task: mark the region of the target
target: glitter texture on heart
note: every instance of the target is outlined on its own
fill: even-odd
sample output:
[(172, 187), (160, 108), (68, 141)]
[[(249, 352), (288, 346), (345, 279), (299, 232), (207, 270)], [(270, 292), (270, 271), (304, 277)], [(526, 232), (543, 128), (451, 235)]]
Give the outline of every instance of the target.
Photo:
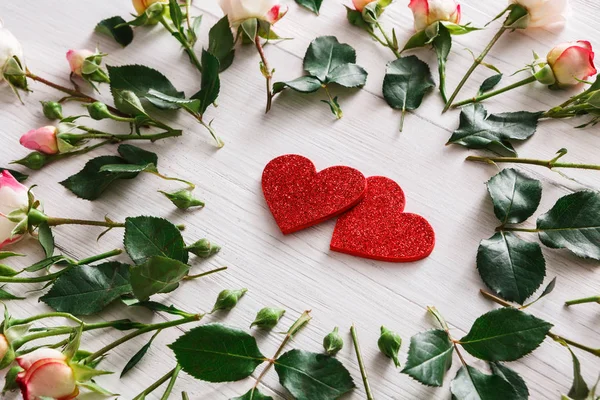
[(336, 251), (362, 257), (391, 262), (407, 262), (419, 260), (428, 256), (433, 250), (435, 243), (435, 235), (433, 229), (426, 219), (416, 214), (403, 213), (405, 202), (404, 193), (397, 183), (386, 177), (375, 176), (367, 178), (367, 191), (362, 202), (347, 213), (339, 218), (336, 224), (330, 245), (330, 249)]
[(366, 192), (366, 179), (358, 170), (344, 166), (335, 166), (327, 168), (317, 173), (315, 166), (310, 160), (303, 156), (290, 154), (278, 157), (269, 162), (263, 171), (262, 180), (262, 187), (265, 198), (278, 226), (285, 235), (314, 225), (345, 212), (360, 202)]

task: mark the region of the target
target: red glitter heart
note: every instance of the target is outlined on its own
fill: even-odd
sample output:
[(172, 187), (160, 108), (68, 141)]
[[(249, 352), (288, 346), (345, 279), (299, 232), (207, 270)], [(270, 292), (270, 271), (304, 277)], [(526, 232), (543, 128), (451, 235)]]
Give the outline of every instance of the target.
[(362, 202), (346, 214), (340, 217), (336, 224), (330, 245), (330, 249), (336, 251), (362, 257), (385, 261), (398, 262), (407, 262), (419, 260), (428, 256), (433, 250), (435, 242), (435, 237), (433, 229), (426, 219), (418, 215), (409, 213), (403, 213), (405, 202), (404, 193), (398, 184), (389, 178), (376, 176), (367, 178), (367, 191)]
[(323, 170), (318, 173), (313, 163), (308, 159), (299, 155), (284, 155), (274, 159), (268, 163), (263, 172), (262, 181), (263, 192), (267, 203), (279, 227), (285, 235), (314, 225), (340, 214), (360, 202), (366, 192), (366, 180), (362, 173), (352, 168), (344, 166), (334, 166)]

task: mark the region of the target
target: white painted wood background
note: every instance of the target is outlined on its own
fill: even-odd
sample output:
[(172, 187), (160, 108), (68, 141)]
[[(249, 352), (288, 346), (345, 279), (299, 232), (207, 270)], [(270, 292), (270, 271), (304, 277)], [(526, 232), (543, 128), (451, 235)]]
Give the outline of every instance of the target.
[[(437, 305), (458, 337), (467, 331), (476, 317), (498, 306), (480, 297), (479, 290), (484, 286), (474, 266), (478, 241), (491, 236), (497, 223), (483, 183), (498, 171), (496, 167), (463, 162), (469, 152), (458, 146), (443, 146), (458, 123), (458, 111), (441, 115), (442, 102), (436, 92), (429, 96), (419, 110), (407, 116), (403, 134), (398, 132), (400, 114), (387, 106), (380, 93), (385, 66), (393, 54), (347, 23), (343, 6), (338, 0), (325, 0), (319, 18), (289, 1), (290, 13), (276, 26), (280, 35), (295, 39), (268, 46), (266, 52), (279, 81), (302, 75), (301, 60), (310, 41), (319, 35), (333, 35), (357, 48), (358, 61), (370, 74), (364, 90), (338, 92), (345, 117), (337, 122), (320, 101), (325, 94), (303, 95), (290, 92), (277, 97), (270, 115), (264, 115), (264, 80), (258, 69), (258, 56), (253, 47), (238, 48), (233, 66), (223, 74), (219, 107), (207, 113), (227, 145), (216, 151), (207, 133), (186, 114), (163, 115), (186, 131), (183, 137), (142, 146), (159, 154), (161, 172), (198, 183), (197, 195), (208, 204), (203, 211), (177, 212), (156, 190), (172, 187), (152, 175), (118, 183), (101, 200), (90, 202), (79, 200), (57, 183), (82, 168), (88, 158), (102, 154), (115, 154), (115, 147), (105, 147), (89, 155), (57, 163), (33, 174), (28, 183), (39, 185), (36, 192), (50, 215), (97, 219), (107, 214), (114, 220), (141, 214), (160, 215), (187, 226), (184, 236), (190, 242), (205, 236), (224, 246), (220, 255), (193, 268), (200, 271), (223, 265), (231, 267), (227, 272), (183, 285), (179, 290), (159, 300), (190, 311), (208, 311), (220, 289), (246, 287), (250, 290), (234, 311), (205, 319), (245, 328), (262, 306), (280, 306), (289, 310), (278, 328), (285, 329), (304, 309), (312, 309), (313, 320), (289, 346), (320, 352), (322, 338), (336, 325), (346, 333), (352, 322), (356, 323), (376, 399), (450, 399), (449, 384), (460, 364), (456, 356), (443, 388), (427, 388), (399, 373), (376, 349), (380, 325), (384, 324), (404, 337), (401, 358), (405, 361), (410, 335), (436, 326), (424, 308)], [(260, 187), (261, 171), (269, 160), (284, 153), (300, 153), (312, 159), (319, 170), (338, 163), (358, 168), (366, 175), (385, 175), (399, 182), (407, 196), (407, 211), (419, 213), (428, 219), (436, 230), (437, 246), (427, 260), (408, 264), (388, 264), (328, 251), (334, 220), (285, 237), (279, 232), (265, 204)], [(115, 15), (125, 16), (134, 10), (128, 1), (108, 0), (99, 1), (55, 0), (17, 2), (4, 0), (0, 6), (0, 17), (24, 45), (28, 67), (35, 73), (67, 85), (69, 69), (64, 55), (69, 48), (98, 47), (111, 55), (105, 61), (113, 65), (143, 63), (164, 72), (179, 89), (193, 94), (199, 85), (199, 77), (180, 50), (178, 43), (160, 27), (136, 29), (135, 42), (125, 49), (92, 31), (99, 20)], [(529, 311), (555, 324), (554, 332), (596, 347), (600, 346), (598, 307), (593, 304), (564, 309), (563, 301), (600, 292), (599, 263), (579, 259), (567, 252), (543, 248), (547, 263), (547, 280), (558, 276), (556, 291)], [(487, 59), (509, 74), (531, 61), (533, 49), (543, 55), (557, 42), (585, 39), (600, 49), (597, 20), (600, 10), (597, 0), (574, 0), (574, 13), (564, 31), (535, 30), (506, 34)], [(25, 105), (21, 105), (5, 86), (0, 89), (1, 166), (28, 153), (17, 142), (23, 132), (46, 123), (38, 101), (59, 98), (61, 93), (32, 82), (33, 93), (24, 96)], [(543, 121), (536, 135), (517, 149), (523, 157), (549, 158), (561, 147), (569, 148), (568, 160), (599, 164), (600, 136), (598, 129), (574, 130), (575, 121)], [(526, 379), (533, 399), (557, 399), (570, 388), (572, 373), (570, 354), (548, 339), (535, 353), (510, 365)], [(141, 364), (120, 382), (117, 374), (99, 379), (102, 384), (128, 400), (174, 366), (174, 356), (166, 346), (191, 325), (162, 332)], [(115, 230), (96, 243), (97, 228), (59, 227), (54, 230), (58, 247), (70, 256), (83, 257), (121, 246), (122, 232)], [(561, 195), (584, 188), (600, 189), (600, 172), (566, 171), (575, 181), (535, 167), (522, 168), (543, 182), (543, 199), (538, 214), (547, 211)], [(536, 84), (486, 102), (489, 111), (544, 110), (563, 101), (574, 92), (554, 92)], [(456, 38), (448, 64), (448, 86), (451, 91), (472, 60), (465, 47), (479, 53), (498, 27), (492, 24), (491, 29)], [(250, 379), (233, 384), (208, 384), (182, 374), (172, 396), (177, 399), (181, 390), (187, 390), (192, 399), (226, 399), (244, 394), (254, 381)], [(506, 6), (503, 0), (463, 0), (463, 21), (482, 26)], [(395, 28), (402, 43), (412, 34), (412, 15), (404, 0), (390, 6), (383, 17), (386, 29)], [(208, 29), (223, 15), (214, 0), (196, 0), (193, 12), (204, 16), (198, 50), (206, 44)], [(118, 372), (149, 337), (142, 337), (110, 353), (104, 367)], [(346, 346), (338, 358), (350, 369), (358, 387), (347, 399), (365, 398), (349, 334), (345, 333)], [(116, 303), (97, 318), (132, 318), (161, 321), (168, 316), (128, 310)], [(35, 301), (40, 293), (29, 293), (30, 300), (8, 304), (12, 313), (20, 317), (48, 309)], [(118, 332), (87, 334), (83, 347), (94, 350), (122, 335)], [(578, 350), (586, 380), (593, 381), (600, 371), (598, 359)], [(271, 371), (260, 390), (277, 398), (290, 398)], [(282, 338), (278, 335), (256, 334), (263, 354), (271, 355)], [(480, 67), (459, 98), (473, 94), (490, 71)], [(424, 49), (416, 53), (436, 70), (434, 53)], [(16, 246), (19, 251), (33, 252), (37, 245), (31, 239)], [(80, 114), (79, 104), (68, 105), (66, 114)], [(42, 255), (38, 252), (20, 264), (24, 265)], [(100, 86), (105, 99), (109, 88)], [(469, 357), (472, 365), (485, 366)]]

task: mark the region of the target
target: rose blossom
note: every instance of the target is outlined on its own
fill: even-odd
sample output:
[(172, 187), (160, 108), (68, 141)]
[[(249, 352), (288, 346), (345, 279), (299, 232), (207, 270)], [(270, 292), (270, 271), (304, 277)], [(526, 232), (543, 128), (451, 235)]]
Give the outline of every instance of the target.
[(231, 26), (233, 27), (237, 27), (244, 21), (251, 18), (255, 18), (266, 21), (272, 24), (276, 22), (286, 14), (288, 7), (280, 4), (279, 0), (219, 0), (219, 4), (225, 15), (227, 15)]
[(12, 235), (13, 229), (17, 226), (18, 222), (10, 221), (7, 216), (12, 212), (19, 210), (27, 210), (28, 206), (28, 189), (20, 183), (7, 171), (0, 172), (0, 249), (21, 239), (22, 235)]
[(20, 367), (25, 370), (18, 374), (16, 380), (21, 390), (24, 400), (36, 400), (44, 397), (65, 400), (75, 399), (79, 393), (74, 371), (68, 363), (66, 356), (57, 350), (48, 348), (40, 348), (30, 353), (17, 358), (16, 360)]
[(527, 27), (535, 28), (538, 27), (549, 28), (564, 25), (565, 22), (570, 13), (569, 0), (508, 0), (512, 4), (518, 4), (525, 8), (528, 12), (529, 16)]
[(159, 3), (168, 4), (168, 0), (132, 0), (133, 5), (138, 15), (140, 15), (144, 13), (148, 7), (155, 3)]
[(10, 59), (16, 56), (21, 63), (24, 68), (24, 59), (22, 47), (12, 33), (5, 28), (4, 29), (1, 20), (0, 23), (0, 82), (4, 79), (2, 72)]
[(454, 0), (410, 0), (409, 7), (413, 12), (415, 24), (415, 30), (419, 32), (423, 30), (436, 21), (447, 21), (457, 24), (460, 22), (461, 14), (461, 6)]
[(24, 134), (20, 139), (20, 144), (26, 148), (48, 154), (55, 154), (59, 152), (56, 135), (59, 130), (54, 126), (45, 126), (40, 128), (31, 130)]
[(589, 41), (578, 41), (576, 42), (568, 42), (560, 44), (553, 48), (547, 55), (547, 61), (553, 72), (557, 85), (561, 87), (575, 85), (597, 73), (594, 63), (594, 53), (591, 45)]

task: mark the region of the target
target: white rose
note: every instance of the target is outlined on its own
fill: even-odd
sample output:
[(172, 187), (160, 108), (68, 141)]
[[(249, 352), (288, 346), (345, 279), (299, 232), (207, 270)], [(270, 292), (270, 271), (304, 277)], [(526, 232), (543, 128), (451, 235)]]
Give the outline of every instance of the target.
[(227, 14), (231, 27), (237, 27), (244, 21), (251, 18), (255, 18), (266, 21), (272, 24), (276, 22), (284, 16), (288, 9), (287, 6), (282, 6), (278, 0), (219, 0), (219, 4), (225, 15)]
[(24, 67), (24, 59), (22, 47), (21, 45), (15, 37), (10, 31), (3, 27), (1, 20), (0, 22), (0, 81), (4, 80), (4, 77), (1, 71), (3, 71), (8, 61), (12, 58), (16, 56)]
[(527, 9), (529, 16), (527, 27), (532, 28), (540, 27), (547, 28), (552, 28), (559, 27), (564, 25), (571, 12), (569, 0), (509, 0), (511, 4), (518, 4)]
[(15, 242), (20, 239), (23, 235), (12, 235), (13, 229), (17, 226), (17, 222), (10, 221), (6, 216), (15, 210), (22, 210), (26, 211), (28, 207), (28, 189), (20, 183), (7, 171), (3, 171), (0, 175), (0, 249), (7, 245)]

